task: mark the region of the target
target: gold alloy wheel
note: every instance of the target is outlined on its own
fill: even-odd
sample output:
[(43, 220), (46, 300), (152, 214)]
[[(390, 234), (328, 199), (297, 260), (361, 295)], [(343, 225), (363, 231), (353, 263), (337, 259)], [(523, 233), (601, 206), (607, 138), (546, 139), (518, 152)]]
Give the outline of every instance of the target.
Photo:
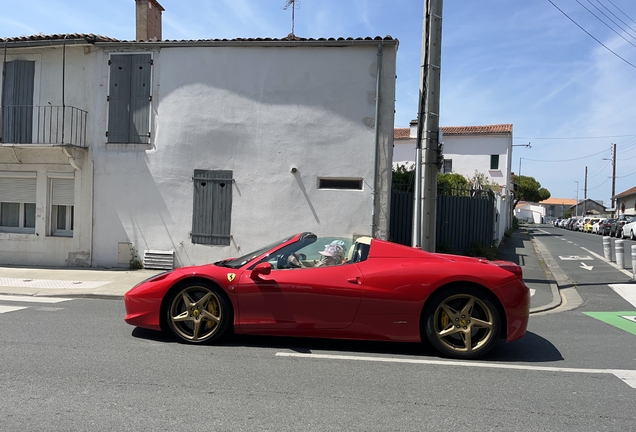
[(478, 351), (488, 344), (495, 336), (495, 327), (493, 313), (488, 305), (478, 297), (468, 294), (458, 294), (447, 297), (435, 309), (433, 320), (434, 331), (438, 341), (444, 347), (452, 352), (459, 353), (473, 353)]
[(213, 337), (220, 328), (223, 317), (223, 312), (219, 298), (213, 291), (206, 287), (193, 285), (185, 288), (175, 296), (171, 303), (169, 310), (169, 318), (171, 322), (171, 327), (178, 337), (189, 342), (203, 342)]

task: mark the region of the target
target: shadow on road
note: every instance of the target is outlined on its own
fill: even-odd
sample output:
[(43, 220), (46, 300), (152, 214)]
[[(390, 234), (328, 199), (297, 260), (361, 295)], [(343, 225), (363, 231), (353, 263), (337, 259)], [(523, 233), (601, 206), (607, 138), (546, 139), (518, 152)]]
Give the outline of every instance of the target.
[[(242, 347), (291, 350), (299, 353), (310, 354), (316, 351), (325, 351), (338, 352), (344, 355), (352, 353), (370, 355), (391, 355), (440, 358), (439, 353), (426, 341), (422, 343), (411, 343), (325, 339), (243, 335), (232, 335), (217, 343), (218, 346), (233, 347)], [(525, 336), (519, 340), (509, 344), (499, 343), (493, 350), (478, 361), (535, 363), (559, 361), (563, 359), (559, 351), (548, 340), (528, 331)], [(150, 330), (135, 328), (132, 332), (133, 337), (143, 339), (169, 343), (178, 343), (172, 335)], [(212, 350), (215, 345), (208, 345)]]

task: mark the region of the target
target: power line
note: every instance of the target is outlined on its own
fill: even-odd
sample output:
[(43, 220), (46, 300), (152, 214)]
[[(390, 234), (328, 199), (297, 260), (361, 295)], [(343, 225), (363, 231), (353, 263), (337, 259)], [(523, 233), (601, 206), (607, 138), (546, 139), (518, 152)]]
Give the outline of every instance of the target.
[[(580, 0), (575, 0), (578, 4), (586, 10), (598, 20), (623, 39), (628, 43), (633, 46), (636, 47), (633, 43), (628, 40), (622, 35), (608, 24), (596, 15), (589, 9), (580, 2)], [(597, 7), (594, 5), (592, 5), (611, 21), (614, 25), (616, 25), (620, 28), (625, 32), (626, 31), (622, 28), (612, 20)], [(634, 37), (630, 35), (630, 37), (632, 37), (633, 38)]]
[(626, 63), (632, 67), (636, 69), (636, 65), (633, 64), (619, 55), (604, 44), (590, 33), (586, 30), (567, 14), (562, 10), (551, 0), (546, 0), (550, 3), (558, 10), (578, 27), (582, 30), (598, 43), (604, 47), (607, 50)]
[(522, 158), (525, 160), (537, 162), (546, 162), (550, 163), (565, 162), (569, 162), (583, 159), (598, 155), (607, 152), (607, 150), (603, 150), (603, 151), (585, 156), (577, 158), (570, 159), (564, 160), (540, 160), (525, 158), (526, 157)]
[(635, 21), (624, 12), (610, 0), (606, 0), (611, 4), (619, 11), (624, 15), (630, 20), (636, 24), (636, 21)]
[(577, 137), (531, 137), (517, 136), (515, 137), (521, 139), (540, 140), (570, 140), (593, 139), (617, 138), (626, 137), (636, 137), (636, 135), (616, 135), (612, 136), (599, 136)]
[[(635, 32), (636, 32), (636, 30), (632, 28), (629, 24), (626, 23), (609, 9), (609, 8), (601, 3), (600, 0), (597, 0), (598, 3), (611, 14), (622, 23), (631, 30)], [(591, 3), (591, 0), (589, 0), (587, 1)], [(623, 14), (625, 13), (621, 11)]]

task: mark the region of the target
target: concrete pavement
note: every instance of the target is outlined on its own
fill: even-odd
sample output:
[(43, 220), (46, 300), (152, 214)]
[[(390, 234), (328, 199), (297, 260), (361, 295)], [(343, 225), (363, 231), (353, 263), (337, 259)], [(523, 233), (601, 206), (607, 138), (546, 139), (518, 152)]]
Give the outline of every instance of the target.
[[(159, 270), (96, 269), (92, 268), (59, 268), (8, 266), (0, 266), (0, 294), (11, 295), (79, 297), (116, 298), (123, 298), (124, 293), (141, 281), (163, 272)], [(504, 240), (499, 248), (499, 258), (515, 262), (523, 268), (525, 282), (533, 292), (531, 300), (531, 314), (554, 309), (563, 303), (553, 271), (558, 275), (560, 271), (555, 261), (551, 266), (551, 257), (538, 241), (532, 239), (531, 233), (526, 226), (522, 226), (509, 237)]]

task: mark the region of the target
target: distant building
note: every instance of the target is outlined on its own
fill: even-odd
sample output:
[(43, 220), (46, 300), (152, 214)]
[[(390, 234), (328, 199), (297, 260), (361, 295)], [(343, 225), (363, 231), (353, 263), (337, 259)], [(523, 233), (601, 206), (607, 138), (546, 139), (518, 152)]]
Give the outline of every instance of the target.
[(631, 215), (636, 215), (636, 186), (617, 194), (613, 197), (616, 202), (616, 208), (618, 212), (618, 215), (624, 214)]

